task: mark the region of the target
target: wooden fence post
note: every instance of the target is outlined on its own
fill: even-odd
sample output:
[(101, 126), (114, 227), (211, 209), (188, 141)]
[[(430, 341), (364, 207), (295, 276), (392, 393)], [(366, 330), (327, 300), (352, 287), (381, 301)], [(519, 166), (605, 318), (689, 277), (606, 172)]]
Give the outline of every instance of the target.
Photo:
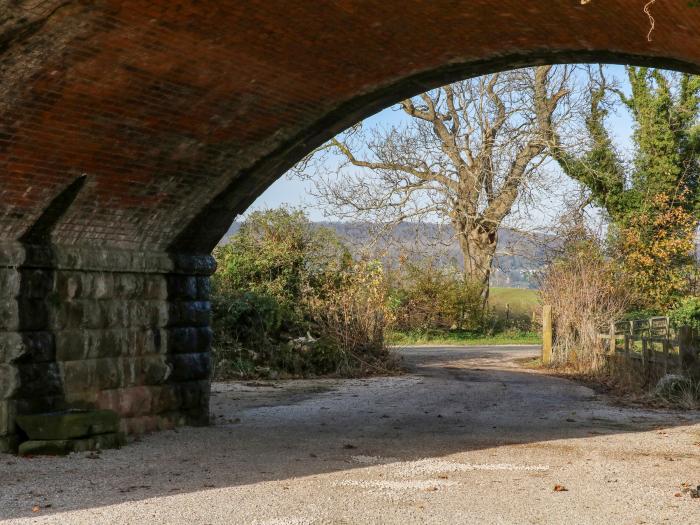
[(678, 328), (678, 338), (680, 359), (682, 367), (686, 369), (691, 368), (694, 364), (697, 358), (696, 355), (696, 350), (693, 344), (693, 330), (688, 326), (683, 326)]
[(542, 356), (542, 363), (546, 365), (550, 364), (552, 359), (553, 338), (552, 305), (544, 305), (542, 313), (542, 327), (543, 333)]
[(629, 358), (630, 352), (630, 340), (634, 345), (634, 321), (630, 319), (629, 324), (629, 333), (630, 334), (626, 335), (625, 342), (625, 352), (628, 358)]
[(609, 343), (609, 352), (611, 355), (615, 355), (616, 349), (616, 337), (615, 339), (616, 333), (615, 322), (611, 321), (609, 329), (609, 334), (610, 338)]

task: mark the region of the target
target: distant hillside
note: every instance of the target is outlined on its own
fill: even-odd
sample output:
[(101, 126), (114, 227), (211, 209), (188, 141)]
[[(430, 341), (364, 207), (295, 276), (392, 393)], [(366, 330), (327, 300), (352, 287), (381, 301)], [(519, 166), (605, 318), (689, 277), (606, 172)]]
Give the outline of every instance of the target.
[[(315, 224), (332, 229), (348, 244), (358, 249), (370, 249), (381, 256), (390, 263), (401, 256), (410, 258), (430, 257), (444, 264), (455, 264), (461, 266), (463, 262), (461, 251), (451, 228), (433, 224), (402, 223), (395, 226), (372, 245), (375, 236), (372, 230), (372, 225), (366, 223), (320, 222)], [(509, 229), (502, 229), (499, 233), (499, 241), (494, 273), (492, 279), (492, 286), (524, 288), (536, 288), (535, 275), (544, 263), (546, 246), (556, 243), (555, 237), (538, 234), (532, 234)], [(221, 245), (240, 228), (240, 223), (235, 222), (220, 242)]]
[[(534, 234), (511, 229), (501, 229), (499, 233), (498, 253), (492, 278), (492, 285), (499, 287), (522, 288), (537, 288), (536, 275), (545, 263), (546, 248), (557, 247), (557, 237), (550, 235)], [(463, 265), (463, 260), (459, 246), (450, 227), (442, 227), (437, 224), (419, 224), (404, 222), (396, 226), (371, 248), (391, 264), (401, 256), (410, 257), (431, 257), (445, 264)], [(374, 238), (371, 224), (365, 223), (333, 222), (318, 222), (317, 225), (332, 229), (351, 246), (360, 249), (368, 249)], [(240, 228), (240, 223), (235, 222), (220, 242), (221, 245)], [(700, 259), (700, 233), (696, 248), (698, 261)]]

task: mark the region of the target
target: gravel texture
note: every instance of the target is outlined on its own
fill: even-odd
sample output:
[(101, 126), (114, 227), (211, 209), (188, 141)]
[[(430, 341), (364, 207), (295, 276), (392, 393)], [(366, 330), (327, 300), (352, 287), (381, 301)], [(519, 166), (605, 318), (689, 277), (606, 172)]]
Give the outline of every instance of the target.
[(325, 523), (520, 523), (613, 524), (700, 523), (700, 499), (693, 499), (688, 489), (700, 485), (700, 413), (650, 410), (620, 406), (576, 383), (517, 367), (513, 359), (536, 353), (534, 347), (492, 347), (488, 348), (417, 348), (401, 350), (410, 373), (402, 376), (356, 380), (313, 380), (215, 384), (211, 410), (216, 424), (207, 428), (186, 428), (142, 437), (121, 450), (76, 454), (63, 458), (18, 458), (0, 455), (0, 519), (3, 523), (116, 524), (120, 523), (293, 525)]

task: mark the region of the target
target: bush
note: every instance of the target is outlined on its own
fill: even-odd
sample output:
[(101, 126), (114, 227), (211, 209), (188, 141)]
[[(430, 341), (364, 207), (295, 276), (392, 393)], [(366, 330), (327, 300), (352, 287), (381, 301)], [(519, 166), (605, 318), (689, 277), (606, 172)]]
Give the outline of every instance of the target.
[(215, 286), (212, 298), (213, 324), (215, 335), (213, 346), (215, 376), (222, 379), (255, 375), (255, 369), (270, 361), (275, 352), (275, 342), (278, 338), (286, 312), (274, 298), (248, 291), (227, 293)]
[(462, 273), (453, 268), (438, 267), (429, 260), (416, 264), (406, 264), (403, 269), (393, 275), (390, 296), (390, 306), (395, 318), (394, 329), (404, 332), (415, 332), (435, 330), (483, 331), (488, 322), (482, 304), (480, 286), (467, 281)]
[(668, 375), (661, 379), (654, 390), (654, 396), (660, 400), (672, 406), (684, 409), (694, 410), (700, 408), (700, 382), (687, 377), (682, 376)]
[(282, 318), (282, 328), (290, 329), (297, 328), (304, 334), (307, 328), (303, 326), (304, 313), (299, 300), (307, 289), (333, 279), (342, 268), (348, 265), (351, 260), (350, 253), (330, 229), (314, 227), (302, 212), (283, 209), (252, 213), (227, 244), (213, 251), (219, 268), (213, 278), (214, 293), (236, 298), (243, 293), (251, 293), (273, 299), (278, 305)]
[(669, 312), (669, 316), (674, 327), (689, 326), (697, 332), (700, 332), (700, 297), (692, 296), (681, 300), (680, 304)]
[(543, 275), (540, 292), (542, 303), (552, 305), (555, 328), (553, 359), (555, 364), (572, 365), (579, 370), (588, 371), (597, 369), (601, 364), (598, 360), (598, 346), (597, 333), (608, 332), (610, 320), (621, 318), (635, 299), (629, 279), (618, 263), (605, 257), (598, 242), (590, 238), (585, 240), (572, 242), (564, 250), (561, 255), (550, 264)]
[(697, 216), (687, 209), (688, 197), (685, 193), (672, 198), (664, 194), (658, 194), (651, 197), (648, 203), (625, 219), (624, 224), (617, 229), (614, 248), (639, 294), (640, 306), (661, 311), (667, 310), (690, 292), (697, 267), (697, 262), (694, 256), (696, 231), (698, 226)]
[(368, 363), (377, 368), (389, 360), (383, 340), (386, 318), (384, 314), (385, 296), (381, 267), (354, 261), (346, 248), (332, 231), (312, 225), (301, 211), (277, 210), (252, 213), (228, 243), (214, 251), (219, 267), (212, 281), (215, 375), (221, 379), (235, 377), (344, 373), (369, 370)]
[(387, 291), (382, 266), (379, 262), (361, 260), (353, 264), (341, 273), (337, 281), (326, 283), (309, 301), (310, 310), (313, 320), (332, 347), (337, 349), (345, 355), (345, 366), (352, 362), (358, 363), (363, 371), (374, 369), (383, 370), (388, 359), (388, 353), (385, 343), (385, 330), (390, 321), (390, 313), (387, 307)]

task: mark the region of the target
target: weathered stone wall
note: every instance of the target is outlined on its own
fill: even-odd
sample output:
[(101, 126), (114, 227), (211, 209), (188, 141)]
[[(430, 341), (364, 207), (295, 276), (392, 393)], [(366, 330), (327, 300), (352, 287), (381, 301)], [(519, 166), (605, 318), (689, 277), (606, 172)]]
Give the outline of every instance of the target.
[(136, 433), (184, 424), (207, 424), (208, 413), (211, 331), (209, 327), (209, 277), (214, 267), (211, 257), (175, 257), (168, 254), (26, 246), (17, 243), (0, 245), (0, 415), (0, 449), (12, 448), (15, 440), (14, 415), (66, 408), (104, 408), (116, 410), (122, 417), (123, 431)]

